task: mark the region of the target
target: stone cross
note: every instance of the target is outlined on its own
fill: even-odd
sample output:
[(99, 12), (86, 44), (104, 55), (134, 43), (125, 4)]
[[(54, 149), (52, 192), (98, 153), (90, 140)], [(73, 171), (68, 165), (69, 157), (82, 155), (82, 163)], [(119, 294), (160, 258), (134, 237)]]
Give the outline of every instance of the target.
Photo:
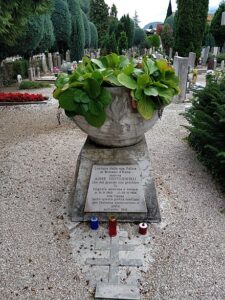
[(175, 70), (176, 75), (178, 76), (180, 81), (179, 86), (180, 90), (180, 94), (174, 97), (174, 101), (175, 103), (179, 103), (184, 102), (184, 101), (186, 98), (187, 80), (188, 74), (188, 68), (189, 58), (187, 57), (183, 57), (175, 56), (173, 65)]
[(120, 245), (119, 240), (120, 235), (124, 232), (119, 232), (117, 236), (110, 238), (110, 245), (104, 245), (100, 246), (99, 243), (96, 243), (95, 250), (103, 250), (101, 251), (109, 250), (110, 254), (109, 258), (88, 258), (85, 263), (94, 266), (109, 266), (109, 270), (108, 281), (107, 283), (98, 283), (96, 288), (95, 299), (129, 299), (138, 300), (140, 299), (140, 295), (138, 287), (134, 285), (130, 285), (120, 284), (119, 271), (119, 266), (139, 267), (143, 265), (142, 259), (120, 259), (119, 254), (120, 251), (135, 251), (135, 245)]

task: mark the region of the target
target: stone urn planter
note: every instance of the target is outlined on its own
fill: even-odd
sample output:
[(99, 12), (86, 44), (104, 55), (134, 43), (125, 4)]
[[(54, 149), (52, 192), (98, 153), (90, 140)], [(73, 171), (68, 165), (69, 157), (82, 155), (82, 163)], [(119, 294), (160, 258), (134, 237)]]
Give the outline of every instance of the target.
[(132, 108), (131, 101), (130, 90), (126, 88), (122, 87), (110, 87), (106, 89), (111, 93), (112, 97), (112, 102), (106, 109), (107, 118), (104, 124), (99, 128), (94, 127), (87, 123), (84, 117), (78, 115), (72, 118), (72, 119), (80, 129), (86, 133), (92, 141), (100, 145), (115, 147), (119, 147), (128, 146), (135, 144), (141, 141), (144, 137), (144, 133), (148, 131), (156, 122), (159, 118), (159, 114), (157, 109), (150, 120), (146, 120), (136, 111), (138, 110)]

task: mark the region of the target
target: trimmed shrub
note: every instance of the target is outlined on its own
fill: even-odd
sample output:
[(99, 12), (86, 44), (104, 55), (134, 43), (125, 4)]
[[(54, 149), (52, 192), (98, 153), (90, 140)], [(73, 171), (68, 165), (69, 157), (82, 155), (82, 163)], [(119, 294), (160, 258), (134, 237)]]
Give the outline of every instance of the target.
[(197, 151), (198, 158), (208, 169), (216, 180), (220, 183), (223, 190), (225, 191), (225, 184), (224, 186), (225, 178), (225, 73), (221, 73), (219, 77), (211, 77), (208, 81), (207, 86), (203, 89), (196, 92), (193, 99), (191, 108), (184, 114), (191, 126), (185, 126), (190, 132), (188, 137), (188, 141), (193, 148)]
[(13, 73), (13, 78), (16, 79), (18, 74), (19, 74), (23, 77), (21, 78), (27, 78), (28, 74), (28, 61), (24, 59), (20, 59), (22, 60), (17, 60), (13, 62), (13, 69), (14, 75)]
[(44, 88), (51, 87), (51, 85), (47, 83), (38, 82), (28, 81), (22, 81), (20, 85), (19, 84), (19, 89), (33, 89)]

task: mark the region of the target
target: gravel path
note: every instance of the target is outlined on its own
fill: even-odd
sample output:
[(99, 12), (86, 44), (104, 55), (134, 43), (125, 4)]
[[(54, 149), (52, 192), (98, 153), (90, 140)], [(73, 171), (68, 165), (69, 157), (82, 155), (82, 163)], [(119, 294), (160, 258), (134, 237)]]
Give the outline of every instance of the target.
[[(0, 192), (1, 203), (0, 214), (1, 230), (0, 255), (0, 299), (77, 300), (93, 299), (81, 268), (75, 263), (70, 236), (71, 225), (68, 215), (69, 197), (71, 193), (77, 157), (86, 137), (75, 125), (62, 115), (62, 123), (59, 127), (56, 116), (57, 104), (54, 100), (46, 105), (0, 107), (0, 173), (1, 177)], [(149, 263), (149, 271), (143, 276), (142, 299), (147, 300), (188, 299), (225, 300), (225, 241), (225, 217), (221, 210), (225, 205), (225, 197), (219, 192), (204, 168), (198, 161), (194, 152), (190, 149), (185, 140), (186, 132), (180, 125), (186, 122), (179, 113), (184, 111), (185, 106), (172, 104), (165, 111), (162, 119), (146, 135), (153, 166), (162, 218), (162, 223), (150, 225), (151, 244), (149, 249), (152, 259)], [(48, 89), (45, 93), (50, 93), (53, 89)]]

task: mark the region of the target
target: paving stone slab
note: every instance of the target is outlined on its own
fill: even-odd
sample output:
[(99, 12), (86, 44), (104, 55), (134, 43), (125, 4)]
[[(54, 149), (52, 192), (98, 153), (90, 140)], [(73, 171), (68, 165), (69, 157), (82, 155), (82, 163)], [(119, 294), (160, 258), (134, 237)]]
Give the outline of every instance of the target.
[(101, 300), (105, 299), (110, 300), (110, 299), (127, 300), (140, 300), (140, 293), (138, 288), (134, 286), (123, 285), (113, 284), (98, 284), (96, 288), (95, 299), (98, 300), (102, 299)]

